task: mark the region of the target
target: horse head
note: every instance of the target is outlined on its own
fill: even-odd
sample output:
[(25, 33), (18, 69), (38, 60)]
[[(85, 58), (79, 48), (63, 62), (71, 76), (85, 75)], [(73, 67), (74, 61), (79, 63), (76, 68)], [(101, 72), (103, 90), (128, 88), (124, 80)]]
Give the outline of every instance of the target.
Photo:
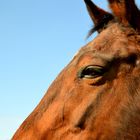
[(140, 11), (136, 6), (134, 0), (108, 0), (112, 13), (105, 11), (97, 6), (90, 0), (85, 0), (86, 6), (94, 25), (89, 34), (90, 36), (95, 30), (99, 33), (96, 38), (80, 49), (73, 59), (62, 71), (54, 81), (36, 108), (22, 124), (15, 134), (12, 140), (86, 140), (136, 140), (140, 139), (140, 34)]

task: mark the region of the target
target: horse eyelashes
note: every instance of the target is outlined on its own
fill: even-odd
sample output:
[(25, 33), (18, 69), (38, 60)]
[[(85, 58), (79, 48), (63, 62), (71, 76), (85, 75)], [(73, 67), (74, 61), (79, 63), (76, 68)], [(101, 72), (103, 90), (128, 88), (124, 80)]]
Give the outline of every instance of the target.
[(85, 78), (86, 78), (90, 79), (98, 77), (103, 75), (106, 71), (104, 67), (91, 65), (92, 66), (88, 66), (81, 69), (78, 73), (78, 78), (82, 78), (80, 79)]

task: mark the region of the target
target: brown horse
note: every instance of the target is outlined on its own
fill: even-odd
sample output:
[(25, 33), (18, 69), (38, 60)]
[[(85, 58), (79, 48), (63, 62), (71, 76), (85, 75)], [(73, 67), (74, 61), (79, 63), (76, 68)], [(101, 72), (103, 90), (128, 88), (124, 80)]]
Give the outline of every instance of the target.
[(91, 34), (95, 31), (99, 31), (99, 35), (92, 41), (84, 47), (80, 49), (79, 53), (77, 54), (64, 70), (63, 70), (52, 84), (39, 104), (35, 109), (23, 123), (12, 138), (12, 140), (140, 140), (140, 34), (140, 11), (136, 6), (134, 0), (108, 0), (112, 13), (107, 12), (98, 7), (89, 0), (85, 0), (85, 1), (89, 14), (95, 25), (89, 34)]

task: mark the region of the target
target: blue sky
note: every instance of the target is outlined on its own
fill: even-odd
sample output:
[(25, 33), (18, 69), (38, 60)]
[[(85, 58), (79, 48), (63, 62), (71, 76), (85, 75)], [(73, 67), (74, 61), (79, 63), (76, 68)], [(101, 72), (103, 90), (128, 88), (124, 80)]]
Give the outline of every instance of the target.
[[(0, 0), (0, 68), (0, 136), (0, 140), (6, 140), (10, 139), (18, 127), (34, 108), (38, 103), (51, 83), (62, 69), (65, 67), (77, 51), (97, 34), (93, 35), (90, 39), (86, 40), (87, 33), (92, 25), (91, 21), (86, 10), (83, 0), (38, 0), (6, 0), (4, 1)], [(103, 8), (107, 9), (107, 3), (103, 2), (99, 0), (94, 0), (94, 2)]]

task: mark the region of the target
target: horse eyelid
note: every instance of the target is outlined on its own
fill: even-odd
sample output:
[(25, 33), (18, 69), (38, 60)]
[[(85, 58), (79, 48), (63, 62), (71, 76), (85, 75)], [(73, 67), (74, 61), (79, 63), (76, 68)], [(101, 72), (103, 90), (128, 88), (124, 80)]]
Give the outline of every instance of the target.
[(101, 76), (106, 72), (106, 68), (101, 66), (95, 65), (90, 65), (85, 67), (84, 67), (79, 70), (81, 71), (78, 71), (78, 78), (82, 79), (82, 78), (86, 77), (84, 78), (95, 78), (99, 76)]

